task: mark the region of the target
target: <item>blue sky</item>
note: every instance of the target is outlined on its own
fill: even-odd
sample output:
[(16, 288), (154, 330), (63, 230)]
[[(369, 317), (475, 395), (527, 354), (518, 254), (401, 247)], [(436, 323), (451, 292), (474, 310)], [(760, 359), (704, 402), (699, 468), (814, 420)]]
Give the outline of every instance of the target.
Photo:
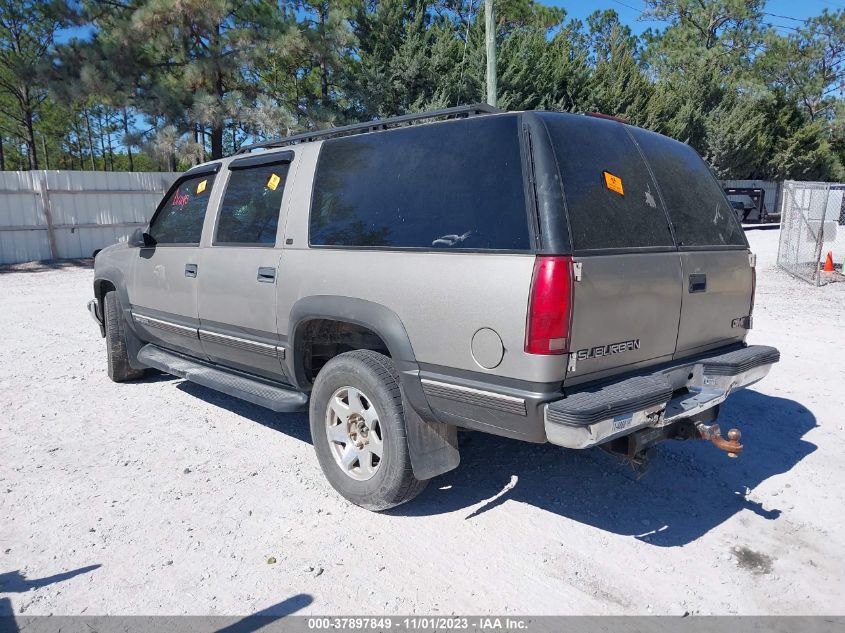
[[(564, 8), (570, 18), (584, 19), (595, 10), (614, 9), (625, 23), (629, 25), (636, 34), (650, 28), (661, 28), (666, 25), (659, 22), (640, 20), (645, 4), (640, 0), (539, 0), (541, 3)], [(789, 33), (789, 27), (795, 27), (801, 23), (797, 21), (820, 14), (825, 8), (832, 12), (841, 9), (845, 9), (845, 0), (769, 0), (763, 10), (772, 15), (765, 15), (765, 22), (782, 28), (777, 29), (783, 33)]]
[[(634, 33), (639, 34), (649, 28), (659, 29), (665, 27), (664, 23), (641, 19), (645, 6), (642, 0), (536, 0), (540, 3), (565, 8), (568, 17), (583, 20), (595, 10), (614, 9), (619, 14), (623, 22), (629, 25)], [(782, 33), (787, 34), (790, 28), (800, 25), (801, 21), (819, 14), (825, 9), (832, 12), (841, 9), (845, 9), (845, 0), (769, 0), (766, 4), (764, 11), (769, 14), (764, 17), (765, 22), (774, 26)], [(65, 30), (59, 33), (56, 39), (60, 43), (76, 38), (87, 39), (93, 30), (89, 25)], [(135, 125), (139, 125), (143, 119), (136, 118)]]
[[(577, 18), (583, 20), (595, 10), (615, 9), (625, 23), (629, 25), (634, 32), (638, 34), (649, 28), (662, 28), (665, 24), (653, 21), (640, 19), (645, 6), (641, 0), (537, 0), (543, 4), (561, 7), (566, 10), (569, 18)], [(769, 0), (764, 10), (769, 14), (764, 17), (766, 22), (778, 28), (781, 33), (789, 33), (789, 29), (801, 24), (800, 21), (819, 14), (826, 8), (831, 12), (845, 8), (845, 0)], [(85, 38), (91, 33), (90, 26), (65, 30), (56, 39), (61, 43), (74, 37)]]

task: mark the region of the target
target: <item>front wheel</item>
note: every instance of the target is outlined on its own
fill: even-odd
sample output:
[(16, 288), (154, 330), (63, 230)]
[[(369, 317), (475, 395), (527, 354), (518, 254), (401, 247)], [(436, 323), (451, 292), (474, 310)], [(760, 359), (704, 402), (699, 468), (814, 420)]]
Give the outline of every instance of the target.
[(144, 375), (144, 371), (131, 368), (126, 344), (125, 327), (118, 295), (116, 291), (109, 291), (105, 296), (103, 301), (104, 309), (104, 319), (106, 335), (107, 361), (108, 375), (113, 382), (123, 382), (140, 378)]
[(427, 481), (417, 480), (412, 470), (405, 426), (403, 405), (398, 374), (390, 358), (369, 350), (357, 350), (334, 357), (323, 367), (316, 378), (310, 401), (310, 425), (313, 444), (321, 467), (329, 482), (343, 497), (355, 504), (373, 511), (385, 510), (413, 499), (425, 488)]

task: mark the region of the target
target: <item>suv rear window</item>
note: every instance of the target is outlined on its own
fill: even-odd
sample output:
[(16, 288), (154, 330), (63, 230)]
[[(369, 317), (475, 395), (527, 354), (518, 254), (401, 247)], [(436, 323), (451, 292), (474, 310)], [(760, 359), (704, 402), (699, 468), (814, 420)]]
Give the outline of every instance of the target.
[(666, 205), (679, 246), (747, 246), (742, 229), (722, 189), (704, 162), (694, 150), (687, 145), (648, 131), (636, 128), (629, 128), (652, 168)]
[(207, 173), (196, 177), (186, 179), (181, 182), (156, 215), (150, 227), (149, 232), (157, 244), (198, 244), (200, 240), (205, 214), (214, 180), (214, 174)]
[(330, 140), (323, 143), (316, 173), (310, 223), (309, 244), (331, 246), (454, 249), (528, 250), (530, 245), (516, 116), (492, 116), (482, 118), (409, 127), (397, 130)]
[(639, 151), (623, 126), (616, 122), (582, 116), (547, 113), (540, 115), (546, 124), (561, 174), (565, 202), (569, 218), (573, 249), (578, 251), (621, 248), (674, 247), (667, 216), (660, 202), (657, 188)]

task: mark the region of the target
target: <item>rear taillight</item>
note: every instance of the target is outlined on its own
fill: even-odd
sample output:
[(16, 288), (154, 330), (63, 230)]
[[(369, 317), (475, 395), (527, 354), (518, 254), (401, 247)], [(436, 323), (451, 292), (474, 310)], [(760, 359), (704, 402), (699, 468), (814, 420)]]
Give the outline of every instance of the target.
[(529, 301), (525, 343), (525, 352), (532, 354), (566, 354), (569, 349), (569, 334), (573, 301), (573, 273), (572, 258), (568, 256), (538, 256), (535, 261)]

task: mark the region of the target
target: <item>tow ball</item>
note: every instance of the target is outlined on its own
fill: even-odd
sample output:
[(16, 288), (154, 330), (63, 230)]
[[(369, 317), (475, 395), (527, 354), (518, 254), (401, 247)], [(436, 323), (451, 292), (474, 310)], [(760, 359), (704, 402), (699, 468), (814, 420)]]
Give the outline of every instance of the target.
[(702, 439), (711, 441), (715, 447), (727, 453), (728, 457), (735, 458), (742, 452), (743, 446), (740, 442), (741, 434), (739, 430), (734, 428), (727, 431), (727, 440), (722, 436), (719, 424), (714, 424), (708, 425), (700, 422), (695, 425), (698, 435)]

